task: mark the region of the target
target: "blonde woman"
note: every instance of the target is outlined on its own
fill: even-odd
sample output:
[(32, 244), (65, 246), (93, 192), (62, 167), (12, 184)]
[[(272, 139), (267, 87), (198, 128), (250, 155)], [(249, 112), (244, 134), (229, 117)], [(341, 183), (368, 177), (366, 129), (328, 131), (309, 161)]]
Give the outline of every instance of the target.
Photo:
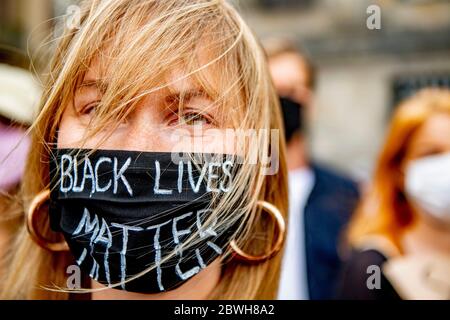
[[(275, 137), (280, 125), (279, 105), (269, 77), (263, 52), (251, 32), (235, 10), (225, 1), (192, 0), (136, 1), (92, 1), (82, 2), (81, 28), (65, 31), (56, 50), (42, 103), (42, 110), (33, 128), (32, 147), (23, 183), (23, 197), (27, 226), (22, 227), (8, 251), (8, 270), (2, 281), (2, 298), (49, 299), (271, 299), (276, 296), (287, 205), (287, 194), (284, 144)], [(257, 139), (241, 139), (249, 130), (257, 133)]]
[(450, 266), (450, 91), (446, 89), (425, 89), (401, 104), (393, 117), (386, 141), (377, 164), (371, 188), (361, 203), (350, 226), (348, 235), (350, 243), (355, 250), (345, 270), (340, 294), (340, 298), (359, 299), (449, 299), (450, 286), (448, 274)]

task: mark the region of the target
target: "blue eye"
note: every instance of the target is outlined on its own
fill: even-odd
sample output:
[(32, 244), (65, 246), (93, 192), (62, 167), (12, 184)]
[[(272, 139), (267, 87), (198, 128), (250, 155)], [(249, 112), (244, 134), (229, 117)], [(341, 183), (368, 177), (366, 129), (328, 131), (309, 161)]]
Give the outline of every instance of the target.
[(184, 124), (193, 126), (198, 125), (207, 125), (212, 123), (210, 119), (209, 120), (207, 116), (197, 113), (193, 112), (187, 112), (185, 113), (179, 117), (179, 122)]
[(95, 101), (87, 105), (82, 109), (80, 113), (83, 115), (89, 115), (93, 113), (97, 107), (99, 103), (99, 101)]

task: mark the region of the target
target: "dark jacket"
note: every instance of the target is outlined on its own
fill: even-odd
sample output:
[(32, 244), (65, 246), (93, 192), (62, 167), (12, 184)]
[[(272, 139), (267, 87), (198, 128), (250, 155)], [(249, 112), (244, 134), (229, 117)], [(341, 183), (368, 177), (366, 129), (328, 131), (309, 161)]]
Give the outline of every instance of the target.
[(309, 297), (311, 299), (330, 299), (334, 298), (336, 288), (342, 262), (338, 254), (338, 246), (341, 234), (356, 206), (359, 196), (357, 184), (349, 179), (344, 177), (325, 168), (314, 164), (312, 168), (314, 175), (314, 185), (306, 204), (304, 211), (305, 243), (307, 277)]

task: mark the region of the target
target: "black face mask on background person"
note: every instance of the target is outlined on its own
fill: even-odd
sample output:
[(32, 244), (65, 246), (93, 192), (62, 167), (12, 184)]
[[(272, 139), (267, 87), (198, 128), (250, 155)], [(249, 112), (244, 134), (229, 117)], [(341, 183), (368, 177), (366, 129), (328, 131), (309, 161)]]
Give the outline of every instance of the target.
[[(54, 149), (50, 163), (51, 190), (50, 199), (50, 222), (52, 230), (62, 233), (81, 270), (95, 280), (107, 286), (122, 283), (115, 288), (134, 292), (156, 293), (175, 289), (205, 268), (225, 251), (238, 226), (237, 222), (222, 229), (218, 220), (210, 223), (213, 194), (218, 193), (220, 197), (231, 189), (237, 166), (235, 157), (227, 155), (193, 154), (195, 158), (208, 156), (214, 159), (198, 163), (186, 158), (174, 163), (171, 153), (109, 150)], [(133, 280), (123, 283), (131, 277), (145, 271), (152, 265), (154, 268)], [(194, 245), (185, 246), (186, 239), (194, 239)], [(167, 255), (172, 255), (165, 261)]]
[(287, 97), (280, 97), (280, 101), (282, 112), (283, 120), (285, 131), (285, 138), (288, 143), (291, 139), (296, 132), (300, 132), (303, 128), (303, 106)]

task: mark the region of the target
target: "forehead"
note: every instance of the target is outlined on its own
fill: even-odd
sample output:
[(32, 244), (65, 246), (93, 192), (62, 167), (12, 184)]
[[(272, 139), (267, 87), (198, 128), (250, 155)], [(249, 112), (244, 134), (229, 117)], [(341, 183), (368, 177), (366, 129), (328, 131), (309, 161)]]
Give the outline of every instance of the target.
[[(186, 73), (180, 68), (173, 68), (172, 70), (168, 70), (162, 78), (161, 76), (160, 86), (164, 88), (168, 93), (175, 92), (187, 92), (195, 89), (197, 90), (201, 90), (201, 85), (191, 76), (186, 76)], [(109, 82), (109, 78), (108, 74), (113, 71), (109, 70), (105, 71), (101, 69), (99, 63), (93, 63), (88, 69), (78, 89), (85, 87), (107, 88)], [(212, 83), (218, 83), (217, 75), (210, 71), (208, 75)]]
[[(177, 64), (173, 65), (169, 65), (158, 75), (152, 74), (149, 69), (135, 70), (135, 73), (130, 72), (128, 82), (133, 82), (134, 78), (133, 74), (138, 75), (137, 73), (148, 72), (148, 78), (157, 78), (156, 87), (163, 87), (170, 92), (174, 91), (178, 92), (183, 91), (188, 91), (194, 89), (199, 89), (203, 86), (208, 85), (211, 89), (213, 88), (220, 92), (221, 84), (226, 83), (226, 79), (223, 78), (221, 70), (221, 61), (210, 63), (213, 58), (213, 53), (201, 49), (196, 52), (193, 52), (194, 58), (197, 62), (196, 65), (200, 70), (195, 72), (182, 60)], [(113, 80), (118, 78), (114, 66), (114, 58), (106, 54), (100, 54), (92, 60), (87, 69), (82, 80), (83, 83), (94, 84), (98, 85), (103, 82), (106, 85)], [(200, 83), (199, 78), (208, 83)], [(144, 88), (148, 90), (153, 88)]]
[(432, 144), (446, 145), (450, 146), (450, 113), (439, 112), (429, 117), (418, 129), (413, 135), (411, 140), (410, 147), (412, 148), (427, 144), (434, 143)]
[[(189, 56), (181, 56), (177, 63), (167, 64), (157, 72), (153, 72), (150, 61), (154, 61), (155, 55), (152, 51), (148, 53), (148, 65), (132, 68), (136, 63), (124, 69), (108, 51), (97, 54), (89, 63), (85, 63), (85, 74), (80, 76), (73, 88), (75, 96), (84, 97), (93, 92), (107, 93), (107, 97), (101, 106), (105, 108), (105, 112), (110, 114), (109, 110), (115, 110), (116, 104), (131, 101), (144, 101), (140, 99), (152, 98), (187, 101), (191, 97), (203, 96), (211, 102), (207, 108), (214, 111), (217, 118), (222, 120), (224, 126), (237, 127), (239, 120), (247, 111), (243, 90), (237, 71), (237, 64), (233, 55), (218, 59), (217, 58), (222, 52), (218, 50), (212, 50), (210, 44), (205, 41), (200, 41), (196, 46), (196, 50), (191, 52)], [(130, 59), (134, 58), (131, 54)]]

